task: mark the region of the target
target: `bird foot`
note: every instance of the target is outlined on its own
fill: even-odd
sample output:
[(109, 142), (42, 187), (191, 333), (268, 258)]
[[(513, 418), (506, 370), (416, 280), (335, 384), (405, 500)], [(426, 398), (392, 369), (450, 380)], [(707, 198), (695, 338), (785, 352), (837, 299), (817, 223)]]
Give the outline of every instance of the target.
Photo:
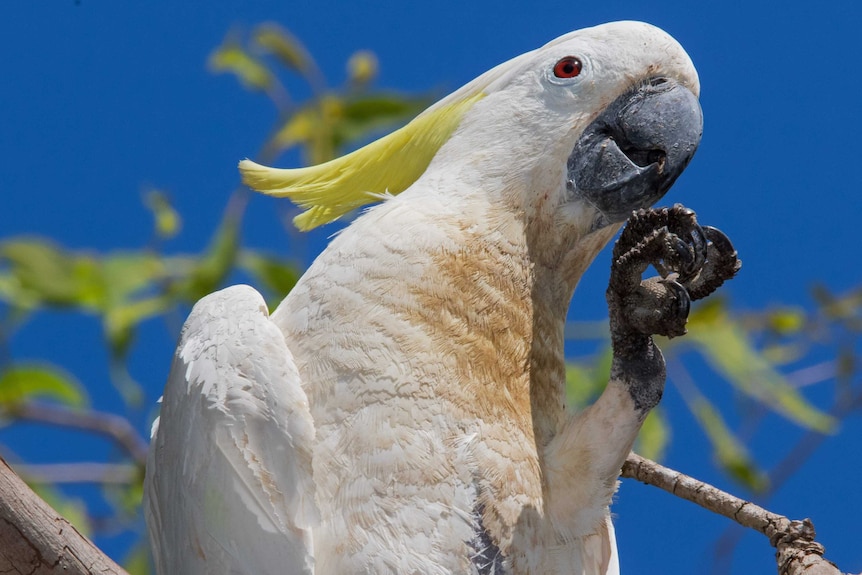
[[(642, 209), (632, 214), (614, 248), (609, 285), (606, 294), (609, 310), (613, 357), (611, 379), (621, 382), (629, 393), (641, 419), (661, 400), (666, 376), (664, 358), (650, 336), (657, 334), (673, 338), (685, 334), (691, 301), (706, 297), (739, 271), (741, 263), (729, 239), (716, 228), (700, 226), (693, 211), (678, 204), (670, 208)], [(642, 275), (650, 265), (660, 274), (642, 281)]]
[[(708, 296), (740, 270), (741, 263), (728, 237), (716, 228), (699, 225), (694, 211), (677, 204), (670, 208), (643, 209), (633, 213), (614, 248), (609, 286), (606, 294), (611, 316), (611, 332), (616, 336), (623, 336), (629, 333), (649, 336), (655, 334), (673, 337), (684, 335), (691, 302)], [(660, 275), (641, 281), (642, 275), (651, 264)]]

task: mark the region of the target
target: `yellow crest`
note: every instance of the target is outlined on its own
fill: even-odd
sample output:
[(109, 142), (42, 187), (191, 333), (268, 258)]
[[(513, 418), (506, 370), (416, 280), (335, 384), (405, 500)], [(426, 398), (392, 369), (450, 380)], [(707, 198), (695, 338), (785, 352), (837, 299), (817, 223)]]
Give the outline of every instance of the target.
[(294, 225), (304, 231), (332, 221), (356, 208), (377, 201), (386, 194), (395, 195), (405, 190), (422, 175), (439, 149), (457, 128), (465, 112), (485, 95), (480, 91), (441, 106), (435, 106), (418, 116), (405, 126), (349, 154), (321, 164), (304, 168), (282, 169), (266, 167), (247, 159), (238, 163), (243, 183), (256, 190), (272, 196), (287, 197), (306, 211), (294, 218)]

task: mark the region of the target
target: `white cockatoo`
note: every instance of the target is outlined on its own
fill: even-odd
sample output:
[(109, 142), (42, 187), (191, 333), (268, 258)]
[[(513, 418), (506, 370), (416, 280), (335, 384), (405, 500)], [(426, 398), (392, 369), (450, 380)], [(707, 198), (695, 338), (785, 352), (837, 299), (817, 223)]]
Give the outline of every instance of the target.
[(640, 22), (617, 22), (572, 32), (500, 65), (435, 104), (403, 128), (347, 156), (310, 168), (279, 170), (244, 161), (240, 165), (245, 183), (270, 195), (287, 196), (308, 210), (296, 218), (299, 228), (315, 227), (370, 202), (379, 201), (333, 239), (271, 316), (261, 296), (248, 286), (232, 287), (206, 297), (195, 306), (183, 330), (154, 431), (146, 481), (146, 511), (157, 569), (162, 575), (199, 574), (617, 574), (617, 550), (609, 509), (619, 472), (647, 412), (658, 402), (665, 376), (659, 353), (616, 355), (608, 387), (594, 405), (577, 414), (566, 409), (563, 337), (567, 309), (580, 276), (632, 212), (660, 199), (691, 159), (702, 134), (698, 76), (688, 54), (666, 32)]

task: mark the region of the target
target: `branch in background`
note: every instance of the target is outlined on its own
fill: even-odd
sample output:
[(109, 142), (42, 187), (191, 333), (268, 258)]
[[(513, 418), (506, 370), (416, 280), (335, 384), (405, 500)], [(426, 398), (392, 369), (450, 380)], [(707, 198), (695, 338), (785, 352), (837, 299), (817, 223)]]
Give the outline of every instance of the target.
[(741, 525), (754, 529), (768, 537), (771, 545), (777, 549), (776, 558), (779, 575), (840, 575), (840, 571), (834, 564), (823, 558), (824, 547), (815, 541), (815, 532), (811, 520), (792, 521), (786, 517), (772, 513), (752, 503), (743, 500), (703, 482), (631, 453), (622, 467), (622, 475), (662, 489), (672, 494), (697, 504), (713, 512), (733, 520)]
[(93, 545), (91, 541), (79, 533), (68, 521), (61, 517), (29, 488), (12, 470), (4, 460), (0, 459), (0, 573), (28, 573), (39, 574), (62, 573), (66, 575), (128, 575), (124, 570)]
[(111, 413), (88, 410), (72, 409), (45, 403), (28, 402), (15, 408), (14, 415), (22, 420), (30, 421), (89, 431), (108, 436), (129, 453), (136, 463), (142, 466), (146, 464), (148, 444), (136, 431), (129, 421), (122, 417)]
[(140, 480), (139, 468), (132, 464), (111, 464), (92, 462), (83, 462), (79, 463), (41, 464), (19, 464), (15, 466), (17, 473), (30, 484), (41, 483), (57, 484), (72, 483), (122, 484), (127, 485)]

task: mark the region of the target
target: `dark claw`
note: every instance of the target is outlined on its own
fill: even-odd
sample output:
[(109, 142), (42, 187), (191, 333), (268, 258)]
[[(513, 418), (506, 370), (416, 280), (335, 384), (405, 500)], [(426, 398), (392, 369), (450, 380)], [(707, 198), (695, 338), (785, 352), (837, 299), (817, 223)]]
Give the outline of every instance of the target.
[(696, 261), (696, 257), (687, 243), (683, 239), (674, 234), (673, 238), (675, 249), (681, 261), (680, 267), (686, 269), (692, 267)]
[(727, 235), (717, 228), (710, 226), (703, 226), (702, 229), (709, 241), (713, 243), (717, 250), (721, 253), (735, 253), (733, 246)]
[(728, 237), (718, 229), (710, 226), (704, 226), (704, 231), (710, 242), (707, 252), (707, 261), (697, 275), (689, 280), (686, 285), (690, 295), (693, 300), (701, 299), (709, 295), (719, 288), (724, 282), (732, 278), (740, 270), (742, 263), (737, 257), (737, 253)]
[(670, 291), (674, 292), (674, 298), (676, 305), (676, 317), (682, 322), (682, 333), (676, 334), (663, 334), (671, 337), (678, 335), (683, 335), (685, 332), (685, 324), (690, 312), (691, 300), (687, 291), (683, 285), (676, 281), (666, 279), (661, 281)]
[(707, 257), (708, 237), (703, 228), (696, 224), (689, 234), (691, 241), (691, 249), (694, 256), (690, 265), (686, 266), (680, 273), (680, 281), (687, 282), (697, 274), (703, 266)]

